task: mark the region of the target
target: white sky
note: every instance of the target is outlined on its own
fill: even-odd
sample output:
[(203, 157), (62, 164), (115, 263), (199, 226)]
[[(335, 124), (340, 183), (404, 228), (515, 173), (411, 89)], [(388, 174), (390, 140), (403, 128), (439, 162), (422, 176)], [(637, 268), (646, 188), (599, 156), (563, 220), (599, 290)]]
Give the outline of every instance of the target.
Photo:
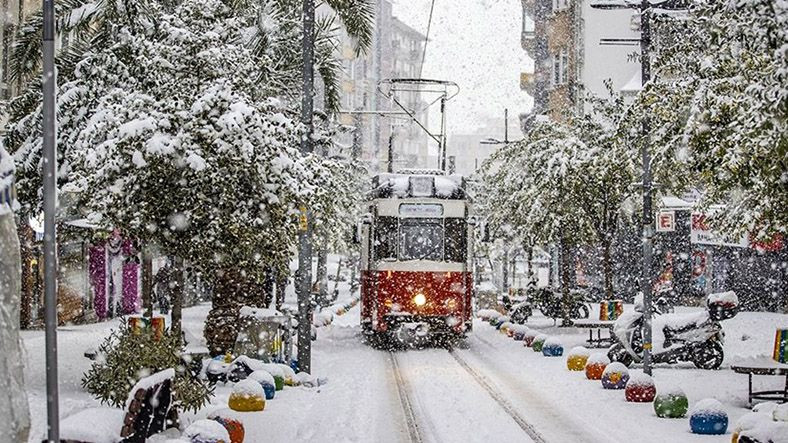
[[(533, 63), (520, 45), (522, 18), (521, 0), (436, 0), (423, 74), (424, 78), (451, 80), (459, 84), (462, 93), (448, 104), (448, 122), (449, 134), (470, 133), (491, 118), (499, 118), (502, 127), (504, 108), (509, 107), (510, 133), (519, 134), (518, 114), (531, 109), (532, 99), (519, 87), (519, 73), (525, 71), (531, 71)], [(392, 0), (394, 4), (394, 15), (420, 32), (426, 33), (431, 0)], [(490, 134), (501, 138), (502, 134)], [(438, 117), (431, 117), (433, 123)]]

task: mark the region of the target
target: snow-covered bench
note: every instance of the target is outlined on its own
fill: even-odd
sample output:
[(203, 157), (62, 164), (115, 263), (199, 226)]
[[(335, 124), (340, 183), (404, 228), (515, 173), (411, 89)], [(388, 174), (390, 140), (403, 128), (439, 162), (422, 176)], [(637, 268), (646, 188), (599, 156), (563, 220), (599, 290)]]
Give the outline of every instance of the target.
[(62, 421), (60, 435), (61, 443), (144, 443), (147, 438), (165, 430), (172, 400), (172, 385), (175, 374), (174, 369), (167, 369), (139, 380), (131, 390), (124, 409), (110, 408), (92, 408), (80, 411)]

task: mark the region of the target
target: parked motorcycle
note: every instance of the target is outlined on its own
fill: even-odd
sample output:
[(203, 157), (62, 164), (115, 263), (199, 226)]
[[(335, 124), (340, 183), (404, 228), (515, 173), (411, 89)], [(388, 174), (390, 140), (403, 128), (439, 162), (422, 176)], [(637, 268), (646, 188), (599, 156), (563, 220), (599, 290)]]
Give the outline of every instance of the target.
[[(531, 303), (546, 316), (555, 319), (563, 317), (563, 297), (561, 291), (554, 291), (549, 288), (539, 288), (534, 291), (530, 297)], [(586, 297), (583, 291), (575, 290), (571, 290), (570, 295), (569, 316), (574, 319), (581, 318), (588, 318), (590, 315), (590, 308), (586, 301)]]
[[(652, 362), (657, 363), (674, 363), (678, 361), (686, 361), (694, 363), (699, 369), (719, 369), (724, 358), (723, 343), (724, 334), (720, 321), (734, 317), (738, 313), (739, 303), (736, 294), (731, 292), (712, 294), (707, 297), (707, 310), (689, 314), (662, 314), (655, 317), (652, 324)], [(608, 355), (611, 361), (617, 361), (629, 366), (633, 361), (641, 362), (643, 354), (642, 325), (643, 321), (643, 306), (642, 295), (637, 295), (635, 302), (635, 312), (625, 313), (615, 323), (613, 332), (616, 342), (609, 348)]]

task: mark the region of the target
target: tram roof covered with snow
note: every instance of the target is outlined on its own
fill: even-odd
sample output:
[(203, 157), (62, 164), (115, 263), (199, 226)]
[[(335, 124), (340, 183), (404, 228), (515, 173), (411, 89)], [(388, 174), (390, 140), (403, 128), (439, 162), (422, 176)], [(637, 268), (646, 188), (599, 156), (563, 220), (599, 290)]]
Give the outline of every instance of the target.
[(468, 198), (465, 187), (465, 179), (459, 175), (443, 175), (443, 172), (434, 170), (415, 170), (411, 171), (402, 171), (398, 173), (382, 173), (372, 178), (372, 189), (369, 195), (369, 199), (396, 198), (431, 198), (455, 200), (467, 200)]

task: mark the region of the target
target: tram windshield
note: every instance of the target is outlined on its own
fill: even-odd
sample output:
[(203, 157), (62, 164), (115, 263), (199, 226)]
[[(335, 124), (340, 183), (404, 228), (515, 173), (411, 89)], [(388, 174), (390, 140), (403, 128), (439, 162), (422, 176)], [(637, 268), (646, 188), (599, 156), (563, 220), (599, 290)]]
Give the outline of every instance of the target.
[(444, 229), (441, 219), (403, 219), (400, 228), (400, 260), (433, 260), (438, 261), (443, 260), (443, 252)]

